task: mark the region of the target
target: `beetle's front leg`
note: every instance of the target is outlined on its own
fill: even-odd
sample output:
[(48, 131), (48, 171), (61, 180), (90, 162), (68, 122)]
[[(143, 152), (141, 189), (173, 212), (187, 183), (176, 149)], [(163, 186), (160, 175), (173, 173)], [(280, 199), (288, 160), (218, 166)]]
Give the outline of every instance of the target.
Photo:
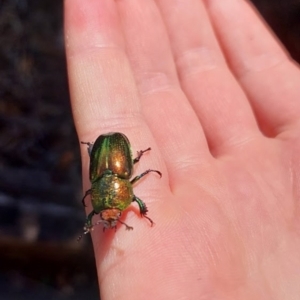
[(87, 217), (86, 220), (84, 228), (83, 227), (84, 231), (83, 234), (82, 234), (77, 238), (77, 242), (78, 242), (82, 239), (83, 235), (84, 235), (92, 231), (93, 229), (92, 221), (92, 217), (97, 213), (93, 210)]
[(122, 224), (126, 226), (126, 230), (133, 230), (133, 227), (128, 225), (119, 219), (117, 221)]
[(148, 209), (145, 203), (139, 198), (134, 195), (133, 201), (136, 201), (138, 203), (140, 211), (141, 216), (146, 218), (150, 221), (151, 225), (152, 227), (154, 223), (147, 215), (146, 217), (146, 215), (148, 211)]
[(89, 232), (93, 227), (92, 222), (92, 220), (93, 216), (97, 213), (94, 210), (90, 213), (89, 213), (86, 219), (86, 220), (85, 224), (84, 229)]
[(85, 203), (84, 199), (85, 201), (86, 196), (90, 195), (91, 193), (91, 189), (90, 189), (86, 191), (84, 197), (82, 198), (82, 202), (83, 206), (87, 207), (86, 206)]
[(81, 140), (81, 144), (85, 144), (88, 145), (88, 150), (87, 148), (89, 156), (91, 156), (92, 149), (94, 144), (89, 142), (82, 142)]

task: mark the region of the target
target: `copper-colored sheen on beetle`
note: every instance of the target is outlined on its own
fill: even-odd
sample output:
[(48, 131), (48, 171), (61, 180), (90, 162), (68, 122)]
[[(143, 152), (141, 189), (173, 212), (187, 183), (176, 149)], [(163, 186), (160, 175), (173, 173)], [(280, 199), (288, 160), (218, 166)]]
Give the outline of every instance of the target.
[[(82, 142), (80, 143), (88, 145), (88, 150), (90, 157), (90, 174), (91, 188), (87, 190), (82, 200), (84, 206), (85, 204), (85, 197), (90, 194), (93, 211), (87, 217), (84, 229), (84, 234), (90, 232), (94, 226), (103, 223), (104, 228), (115, 228), (118, 222), (124, 224), (127, 230), (134, 229), (120, 220), (121, 214), (133, 201), (137, 202), (141, 215), (149, 220), (152, 227), (153, 221), (146, 215), (148, 211), (146, 204), (140, 199), (134, 195), (132, 185), (148, 173), (155, 172), (161, 176), (160, 171), (149, 169), (130, 180), (133, 169), (133, 165), (139, 161), (143, 154), (152, 149), (150, 148), (138, 152), (137, 157), (133, 159), (129, 140), (124, 134), (115, 132), (100, 135), (94, 143)], [(92, 219), (95, 214), (100, 214), (100, 220), (92, 225)], [(80, 240), (82, 236), (77, 239)]]

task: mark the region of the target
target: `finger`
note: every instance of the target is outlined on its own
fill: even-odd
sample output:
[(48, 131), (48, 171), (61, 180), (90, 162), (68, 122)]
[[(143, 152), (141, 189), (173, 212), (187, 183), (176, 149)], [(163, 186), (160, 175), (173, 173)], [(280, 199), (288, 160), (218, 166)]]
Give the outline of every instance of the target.
[[(74, 118), (77, 130), (81, 141), (88, 142), (93, 142), (98, 135), (112, 131), (120, 131), (127, 135), (132, 145), (134, 153), (151, 146), (153, 150), (153, 155), (145, 155), (144, 162), (153, 168), (160, 170), (164, 176), (157, 186), (158, 180), (153, 176), (149, 176), (148, 184), (143, 186), (145, 195), (148, 191), (153, 190), (152, 197), (156, 199), (155, 195), (161, 192), (160, 188), (166, 187), (168, 176), (159, 154), (159, 150), (147, 126), (142, 117), (138, 93), (132, 73), (124, 49), (123, 37), (119, 26), (118, 15), (114, 2), (109, 0), (98, 1), (92, 0), (87, 4), (79, 0), (65, 0), (65, 18), (67, 41), (67, 54), (70, 88)], [(83, 171), (88, 170), (88, 155), (84, 144), (82, 148), (84, 159)], [(86, 181), (85, 188), (87, 189), (90, 184)]]
[(211, 148), (212, 152), (216, 154), (245, 143), (258, 134), (257, 125), (253, 113), (245, 95), (227, 67), (226, 63), (215, 36), (204, 6), (201, 1), (195, 0), (180, 1), (168, 0), (166, 1), (156, 0), (162, 12), (168, 31), (180, 79), (181, 84), (197, 114), (203, 127)]
[(91, 131), (94, 139), (96, 132), (107, 131), (119, 127), (132, 127), (137, 123), (136, 119), (140, 120), (140, 104), (137, 91), (134, 80), (124, 49), (123, 37), (120, 30), (117, 11), (113, 1), (106, 0), (100, 1), (92, 0), (87, 4), (77, 0), (67, 0), (65, 3), (65, 28), (67, 44), (67, 60), (73, 113), (77, 131), (82, 138), (87, 136), (91, 137)]
[[(167, 191), (168, 177), (160, 158), (158, 148), (147, 126), (142, 117), (138, 93), (128, 60), (125, 53), (123, 39), (120, 28), (118, 14), (114, 1), (108, 0), (91, 0), (87, 2), (80, 0), (65, 0), (65, 31), (67, 43), (67, 55), (69, 78), (74, 118), (80, 139), (86, 142), (92, 142), (101, 133), (105, 133), (109, 131), (119, 131), (125, 133), (131, 142), (134, 151), (143, 150), (151, 146), (153, 152), (143, 156), (143, 163), (148, 164), (151, 169), (157, 169), (163, 173), (163, 177), (160, 181), (157, 176), (148, 176), (146, 185), (141, 182), (144, 191), (136, 194), (147, 203), (151, 215), (155, 215), (155, 210), (159, 210), (161, 196)], [(124, 214), (126, 221), (135, 228), (134, 234), (125, 234), (121, 229), (115, 233), (111, 231), (102, 236), (100, 226), (92, 232), (100, 283), (105, 279), (110, 283), (101, 287), (102, 295), (110, 294), (109, 287), (114, 279), (119, 278), (118, 293), (122, 293), (126, 288), (119, 277), (123, 272), (119, 273), (113, 266), (116, 261), (124, 256), (119, 256), (119, 250), (129, 258), (128, 254), (137, 244), (137, 240), (143, 240), (145, 230), (149, 230), (149, 225), (137, 217), (138, 212), (132, 204), (132, 210), (128, 209)], [(83, 170), (87, 174), (88, 157), (85, 144), (82, 149), (85, 156)], [(138, 248), (143, 254), (149, 244), (146, 242)], [(91, 187), (87, 181), (87, 176), (83, 176), (86, 180), (85, 185), (85, 190)], [(92, 207), (87, 200), (89, 212)], [(150, 205), (155, 201), (158, 205)], [(139, 282), (142, 289), (143, 282)], [(119, 249), (117, 252), (110, 249)]]
[[(81, 141), (92, 142), (101, 133), (113, 131), (121, 131), (127, 135), (134, 146), (134, 151), (149, 147), (157, 149), (153, 138), (142, 116), (140, 102), (134, 78), (125, 52), (123, 36), (120, 29), (119, 18), (115, 3), (109, 0), (91, 0), (88, 5), (79, 0), (65, 0), (65, 29), (67, 44), (67, 60), (73, 113), (76, 126)], [(161, 169), (161, 159), (157, 156), (156, 161), (152, 161), (152, 167)], [(88, 161), (86, 152), (84, 148), (85, 161)], [(166, 171), (163, 177), (167, 178)]]
[(260, 126), (266, 135), (273, 136), (294, 125), (299, 124), (300, 104), (299, 97), (300, 75), (298, 67), (290, 60), (285, 51), (258, 15), (258, 14), (250, 4), (245, 1), (231, 0), (220, 1), (210, 0), (206, 0), (207, 7), (216, 31), (226, 55), (229, 64), (249, 98), (257, 117)]
[(193, 168), (198, 168), (198, 163), (202, 164), (208, 161), (209, 154), (206, 139), (198, 119), (185, 96), (182, 92), (179, 83), (167, 33), (159, 11), (154, 1), (150, 0), (145, 1), (133, 0), (125, 1), (117, 1), (126, 43), (126, 48), (134, 73), (142, 99), (143, 112), (164, 156), (168, 169), (171, 183), (175, 185), (178, 180)]

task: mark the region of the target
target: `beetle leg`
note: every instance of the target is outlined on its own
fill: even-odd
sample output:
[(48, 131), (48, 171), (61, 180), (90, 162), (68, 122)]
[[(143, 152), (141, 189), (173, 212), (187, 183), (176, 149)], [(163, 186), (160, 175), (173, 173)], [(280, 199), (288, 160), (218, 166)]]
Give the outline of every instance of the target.
[(117, 221), (122, 224), (126, 226), (126, 230), (133, 230), (133, 227), (128, 225), (120, 220), (118, 219)]
[[(126, 230), (133, 230), (133, 227), (128, 225), (122, 221), (118, 219), (117, 220), (118, 222), (126, 226)], [(106, 221), (102, 220), (98, 221), (97, 221), (95, 225), (94, 223), (94, 226), (104, 223), (106, 223)], [(116, 225), (110, 228), (114, 228), (116, 232), (117, 228), (117, 226)], [(105, 232), (105, 229), (108, 227), (103, 226), (103, 232)]]
[(89, 213), (86, 219), (86, 226), (88, 227), (92, 227), (92, 217), (97, 213), (94, 211), (94, 210), (90, 212), (92, 213)]
[(82, 202), (83, 206), (87, 207), (86, 206), (85, 203), (84, 199), (85, 201), (86, 196), (90, 195), (91, 193), (91, 189), (90, 189), (86, 191), (84, 197), (82, 198)]
[(89, 155), (90, 156), (91, 156), (91, 152), (93, 147), (93, 143), (87, 142), (82, 142), (81, 140), (81, 144), (85, 144), (88, 145), (88, 150), (87, 148)]
[(141, 216), (146, 218), (150, 221), (151, 225), (152, 227), (154, 223), (147, 215), (146, 217), (146, 215), (148, 211), (148, 209), (145, 203), (139, 198), (134, 195), (133, 201), (136, 201), (138, 203), (140, 211)]
[(84, 235), (92, 231), (94, 226), (92, 224), (92, 218), (96, 213), (94, 210), (87, 216), (84, 228), (84, 230), (83, 234), (82, 234), (77, 238), (77, 242), (78, 242), (82, 239), (83, 235)]
[(150, 146), (149, 148), (148, 148), (145, 150), (137, 151), (137, 155), (138, 155), (133, 161), (134, 164), (138, 162), (144, 153), (151, 150)]
[(151, 172), (155, 172), (160, 175), (161, 178), (162, 176), (161, 172), (156, 170), (149, 169), (147, 170), (141, 174), (133, 178), (130, 182), (132, 184), (133, 184), (149, 173)]
[(93, 211), (90, 212), (92, 213), (89, 213), (86, 219), (85, 225), (84, 228), (87, 232), (91, 231), (92, 227), (93, 229), (92, 220), (93, 216), (97, 213), (93, 210)]

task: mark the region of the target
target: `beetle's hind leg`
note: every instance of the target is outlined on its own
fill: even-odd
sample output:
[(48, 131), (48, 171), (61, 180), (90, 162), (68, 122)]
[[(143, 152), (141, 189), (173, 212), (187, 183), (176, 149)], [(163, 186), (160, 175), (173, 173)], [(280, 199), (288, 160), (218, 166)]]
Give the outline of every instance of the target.
[(162, 175), (160, 171), (156, 170), (149, 169), (147, 170), (141, 174), (133, 178), (130, 182), (132, 184), (133, 184), (149, 173), (151, 172), (155, 172), (160, 175), (161, 178), (162, 176)]
[(154, 223), (154, 222), (146, 215), (148, 211), (148, 209), (145, 203), (139, 198), (134, 195), (133, 201), (136, 201), (138, 203), (140, 211), (141, 216), (147, 218), (150, 222), (152, 227)]
[(88, 150), (87, 148), (89, 156), (91, 156), (92, 149), (94, 144), (89, 142), (82, 142), (81, 140), (81, 144), (85, 144), (88, 145)]
[(138, 151), (137, 154), (138, 155), (133, 161), (134, 164), (138, 162), (144, 153), (151, 150), (150, 146), (149, 148), (148, 148), (145, 150)]
[(84, 197), (82, 198), (82, 202), (83, 206), (85, 206), (86, 208), (85, 202), (85, 198), (89, 195), (91, 194), (91, 189), (90, 189), (86, 191)]

